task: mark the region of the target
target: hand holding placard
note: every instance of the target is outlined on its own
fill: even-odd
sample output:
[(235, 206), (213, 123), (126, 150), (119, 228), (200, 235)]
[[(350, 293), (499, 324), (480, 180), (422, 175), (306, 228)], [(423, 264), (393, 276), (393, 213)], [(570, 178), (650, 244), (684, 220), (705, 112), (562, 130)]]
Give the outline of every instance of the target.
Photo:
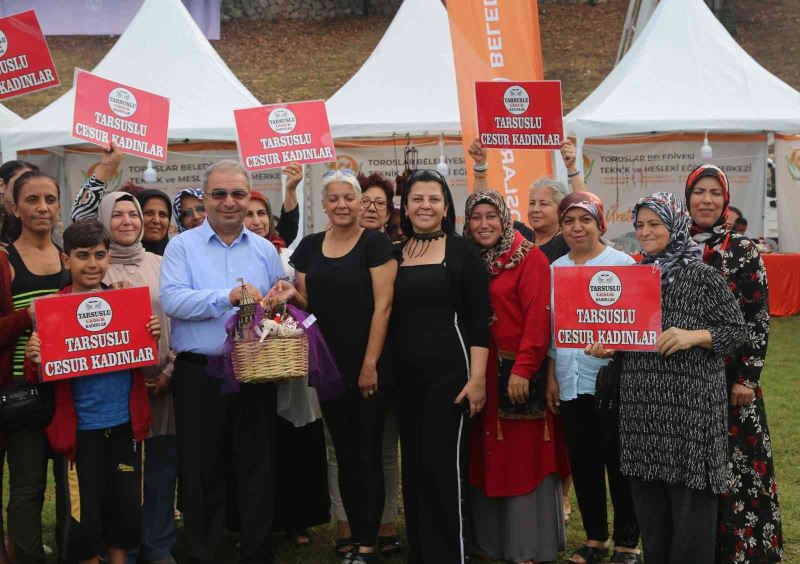
[(638, 351), (657, 351), (657, 340), (661, 332), (661, 291), (659, 270), (647, 265), (635, 265), (619, 266), (553, 266), (553, 344), (555, 348), (582, 348), (586, 354), (602, 358), (609, 358), (615, 350)]
[(0, 19), (0, 100), (6, 99), (57, 86), (60, 82), (46, 41), (34, 11), (31, 10)]
[(25, 357), (36, 364), (41, 364), (41, 340), (40, 340), (37, 332), (32, 332), (27, 343), (25, 351)]
[(160, 321), (157, 316), (151, 316), (146, 326), (148, 331), (153, 338), (157, 341), (160, 337), (161, 332)]
[(168, 135), (169, 109), (169, 99), (149, 92), (99, 77), (83, 70), (76, 68), (74, 83), (75, 95), (72, 136), (107, 149), (113, 144), (122, 152), (166, 163)]
[(560, 149), (563, 142), (561, 87), (560, 81), (536, 81), (518, 82), (496, 81), (475, 82), (475, 90), (479, 136), (482, 146), (486, 148), (519, 149)]
[(310, 101), (279, 104), (234, 110), (234, 118), (236, 123), (239, 151), (241, 160), (247, 170), (254, 171), (272, 168), (281, 168), (290, 163), (306, 164), (336, 161), (336, 157), (324, 100)]
[(81, 293), (56, 294), (33, 302), (39, 322), (37, 337), (26, 352), (32, 356), (38, 354), (42, 369), (42, 381), (50, 381), (155, 365), (159, 359), (157, 342), (161, 329), (159, 319), (152, 315), (149, 290), (146, 286), (120, 290), (110, 290)]

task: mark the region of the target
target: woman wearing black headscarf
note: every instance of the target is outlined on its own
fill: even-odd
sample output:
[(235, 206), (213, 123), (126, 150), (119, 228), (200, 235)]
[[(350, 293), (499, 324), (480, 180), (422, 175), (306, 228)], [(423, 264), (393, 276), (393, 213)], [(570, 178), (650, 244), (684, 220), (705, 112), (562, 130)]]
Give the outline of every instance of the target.
[[(636, 236), (644, 251), (643, 263), (655, 265), (661, 271), (662, 333), (656, 341), (656, 352), (625, 352), (621, 367), (619, 427), (621, 472), (630, 479), (634, 504), (642, 536), (645, 562), (649, 564), (714, 564), (716, 519), (720, 494), (728, 488), (727, 401), (723, 356), (736, 350), (747, 340), (747, 328), (735, 298), (716, 271), (703, 263), (701, 248), (690, 238), (689, 227), (691, 221), (681, 201), (670, 193), (660, 192), (641, 199), (632, 211)], [(598, 343), (587, 347), (587, 352), (603, 358), (613, 354)]]
[(444, 178), (437, 171), (421, 170), (409, 175), (401, 201), (401, 226), (409, 238), (398, 245), (401, 261), (395, 284), (392, 326), (393, 371), (398, 387), (397, 409), (401, 435), (403, 490), (409, 551), (408, 562), (418, 564), (432, 562), (450, 564), (467, 562), (466, 545), (469, 537), (468, 511), (463, 503), (467, 490), (469, 419), (481, 410), (485, 401), (485, 376), (489, 342), (489, 316), (488, 273), (476, 247), (455, 233), (455, 212), (452, 196)]
[(136, 194), (135, 197), (141, 206), (143, 215), (142, 219), (144, 232), (142, 242), (145, 251), (162, 256), (169, 241), (169, 229), (172, 212), (172, 203), (169, 198), (164, 192), (154, 189), (146, 189)]
[(729, 395), (728, 416), (728, 442), (731, 476), (728, 490), (721, 498), (717, 534), (717, 563), (738, 562), (749, 564), (764, 564), (781, 561), (783, 551), (782, 527), (769, 431), (765, 406), (759, 381), (766, 356), (770, 321), (766, 270), (755, 244), (749, 239), (730, 230), (728, 218), (730, 195), (728, 178), (720, 168), (706, 164), (696, 168), (687, 178), (685, 197), (686, 203), (693, 220), (692, 232), (694, 240), (703, 247), (703, 261), (721, 273), (736, 297), (749, 331), (749, 339), (738, 351), (725, 357), (726, 376)]

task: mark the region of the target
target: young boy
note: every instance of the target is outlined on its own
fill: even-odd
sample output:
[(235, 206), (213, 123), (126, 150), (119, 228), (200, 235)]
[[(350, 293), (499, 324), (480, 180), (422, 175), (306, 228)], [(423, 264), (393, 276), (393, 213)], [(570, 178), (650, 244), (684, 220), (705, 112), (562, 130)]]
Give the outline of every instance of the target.
[[(66, 543), (67, 560), (96, 564), (107, 553), (106, 561), (112, 564), (124, 564), (127, 550), (138, 548), (141, 536), (142, 468), (141, 441), (147, 437), (150, 425), (150, 405), (143, 376), (135, 368), (55, 382), (56, 409), (47, 433), (52, 449), (70, 459), (68, 474), (70, 524), (68, 528)], [(109, 236), (102, 225), (93, 218), (72, 223), (65, 231), (63, 261), (72, 278), (72, 284), (58, 293), (98, 291), (106, 288), (102, 283), (109, 265)], [(38, 334), (33, 332), (26, 348), (26, 371), (34, 371), (39, 368), (41, 344)], [(161, 331), (158, 318), (153, 316), (147, 326), (152, 336), (157, 340)]]

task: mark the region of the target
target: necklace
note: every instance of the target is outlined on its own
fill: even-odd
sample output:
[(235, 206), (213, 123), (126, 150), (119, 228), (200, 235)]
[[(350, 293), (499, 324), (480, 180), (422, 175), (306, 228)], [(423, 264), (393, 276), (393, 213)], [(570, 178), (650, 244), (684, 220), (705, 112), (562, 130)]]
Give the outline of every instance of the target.
[(428, 233), (419, 233), (413, 232), (411, 237), (406, 245), (406, 253), (409, 258), (418, 258), (424, 255), (430, 246), (431, 242), (444, 237), (445, 234), (441, 229), (436, 231)]

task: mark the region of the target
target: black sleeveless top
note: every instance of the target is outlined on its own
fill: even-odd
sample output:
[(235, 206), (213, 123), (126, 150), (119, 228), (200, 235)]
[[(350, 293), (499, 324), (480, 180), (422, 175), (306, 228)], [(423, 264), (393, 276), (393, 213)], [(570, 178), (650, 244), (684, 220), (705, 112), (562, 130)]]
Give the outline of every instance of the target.
[[(30, 272), (18, 252), (13, 245), (9, 245), (7, 249), (9, 261), (14, 270), (14, 279), (11, 285), (12, 300), (14, 309), (18, 310), (29, 307), (35, 298), (52, 294), (58, 291), (69, 283), (69, 273), (63, 269), (57, 273), (46, 275), (37, 275)], [(13, 358), (13, 379), (15, 383), (23, 381), (23, 373), (25, 349), (31, 332), (27, 330), (18, 338), (15, 348)]]

